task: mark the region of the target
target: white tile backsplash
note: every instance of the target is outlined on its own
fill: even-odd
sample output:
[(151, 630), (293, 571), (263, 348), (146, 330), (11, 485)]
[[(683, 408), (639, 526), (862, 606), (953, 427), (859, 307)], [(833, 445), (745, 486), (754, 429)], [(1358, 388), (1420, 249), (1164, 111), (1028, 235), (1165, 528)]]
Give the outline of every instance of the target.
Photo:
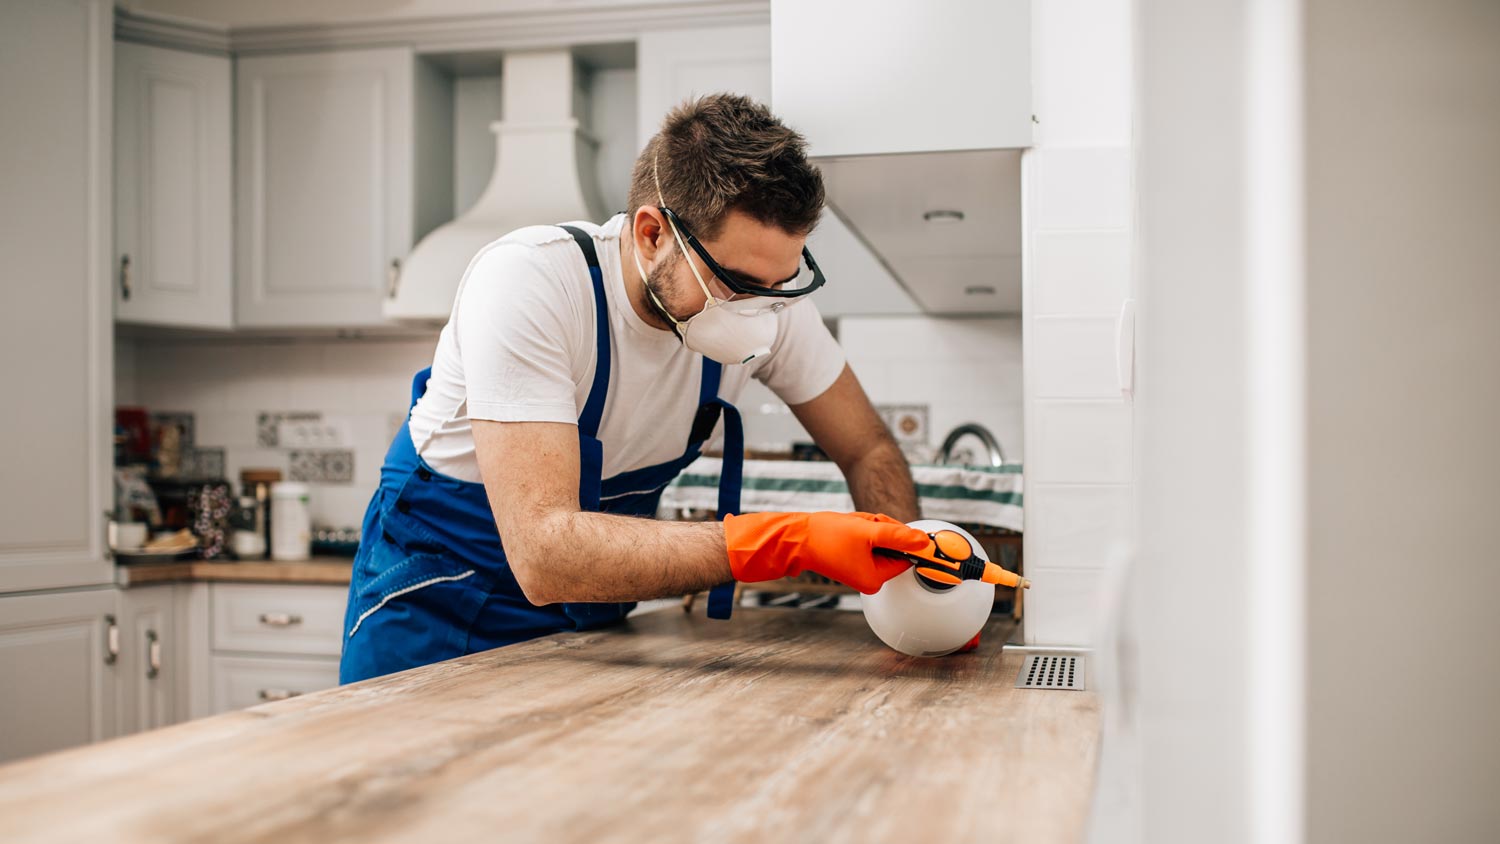
[(1128, 145), (1130, 138), (1130, 85), (1132, 74), (1131, 3), (1127, 0), (1047, 0), (1032, 4), (1033, 76), (1033, 108), (1037, 118), (1033, 139), (1039, 147)]
[(1050, 568), (1097, 569), (1122, 558), (1133, 535), (1132, 521), (1132, 486), (1127, 484), (1081, 485), (1043, 483), (1028, 485), (1026, 491), (1025, 531), (1028, 557)]
[(1133, 449), (1130, 407), (1122, 400), (1055, 400), (1037, 399), (1031, 417), (1030, 446), (1026, 469), (1028, 485), (1035, 483), (1130, 483), (1132, 479)]
[(1030, 199), (1034, 206), (1032, 231), (1042, 231), (1093, 229), (1124, 229), (1130, 222), (1130, 155), (1127, 147), (1069, 149), (1032, 149), (1026, 157), (1030, 173)]
[(1029, 327), (1029, 349), (1033, 362), (1027, 373), (1034, 396), (1040, 399), (1059, 398), (1117, 398), (1121, 396), (1116, 363), (1116, 319), (1109, 317), (1035, 317)]
[(1034, 235), (1030, 269), (1032, 276), (1028, 287), (1031, 313), (1036, 316), (1077, 315), (1117, 315), (1128, 288), (1130, 265), (1130, 239), (1127, 231), (1039, 231)]
[(392, 420), (402, 420), (409, 404), (411, 376), (430, 364), (436, 337), (429, 339), (340, 341), (336, 340), (266, 341), (123, 341), (125, 366), (118, 369), (119, 393), (150, 409), (193, 412), (199, 446), (226, 448), (226, 475), (236, 483), (240, 470), (250, 466), (289, 470), (288, 450), (258, 447), (255, 422), (259, 412), (309, 411), (319, 413), (349, 441), (338, 447), (354, 451), (353, 481), (349, 484), (313, 484), (312, 505), (314, 522), (335, 526), (357, 526), (378, 480), (379, 469), (392, 435)]
[(1022, 423), (1022, 364), (1021, 321), (1014, 317), (972, 319), (923, 316), (886, 316), (878, 317), (846, 317), (839, 321), (839, 336), (850, 364), (876, 404), (926, 404), (930, 410), (931, 447), (936, 448), (951, 429), (963, 423), (976, 422), (993, 431), (1011, 462), (1023, 462), (1025, 441)]
[(1097, 634), (1103, 572), (1055, 569), (1036, 567), (1029, 558), (1026, 563), (1027, 575), (1033, 586), (1025, 593), (1025, 643), (1031, 645), (1092, 646)]

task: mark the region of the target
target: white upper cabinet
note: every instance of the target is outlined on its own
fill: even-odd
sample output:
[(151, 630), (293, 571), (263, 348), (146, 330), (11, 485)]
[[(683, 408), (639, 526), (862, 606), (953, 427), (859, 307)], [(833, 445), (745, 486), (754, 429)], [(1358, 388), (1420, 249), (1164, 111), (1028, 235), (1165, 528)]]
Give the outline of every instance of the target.
[(0, 9), (0, 170), (0, 379), (13, 393), (0, 450), (0, 591), (34, 590), (111, 582), (113, 569), (104, 549), (104, 511), (111, 507), (110, 436), (112, 428), (110, 282), (110, 176), (112, 4), (106, 0), (7, 0)]
[[(414, 202), (415, 110), (418, 64), (410, 48), (393, 48), (243, 57), (237, 60), (236, 87), (236, 323), (245, 327), (353, 327), (383, 325), (382, 305), (398, 275), (399, 259), (408, 253), (423, 225)], [(451, 192), (444, 213), (451, 216)]]
[(771, 103), (771, 53), (770, 30), (765, 25), (703, 29), (661, 30), (642, 33), (637, 45), (638, 127), (639, 144), (643, 146), (657, 131), (665, 114), (673, 107), (692, 97), (721, 92), (742, 94), (763, 103)]
[(1030, 0), (945, 0), (941, 3), (916, 3), (909, 0), (870, 0), (854, 5), (838, 0), (772, 0), (773, 102), (779, 114), (806, 134), (816, 157), (1024, 147), (1031, 145)]
[(232, 324), (231, 187), (231, 64), (229, 58), (130, 43), (115, 45), (114, 203), (115, 213), (115, 317), (120, 322), (189, 327), (228, 329)]

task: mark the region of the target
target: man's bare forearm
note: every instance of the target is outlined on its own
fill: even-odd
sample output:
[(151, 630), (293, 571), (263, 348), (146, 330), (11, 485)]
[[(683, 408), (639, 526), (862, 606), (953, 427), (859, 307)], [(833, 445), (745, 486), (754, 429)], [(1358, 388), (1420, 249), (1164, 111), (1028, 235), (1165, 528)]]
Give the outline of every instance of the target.
[(533, 556), (523, 563), (529, 576), (523, 586), (528, 599), (536, 603), (636, 601), (697, 592), (732, 579), (722, 525), (717, 522), (674, 522), (594, 512), (555, 512), (535, 525), (524, 548), (508, 549), (506, 553)]
[(862, 512), (883, 513), (906, 523), (921, 518), (915, 487), (908, 464), (895, 443), (887, 441), (871, 449), (852, 465), (843, 470), (856, 508)]

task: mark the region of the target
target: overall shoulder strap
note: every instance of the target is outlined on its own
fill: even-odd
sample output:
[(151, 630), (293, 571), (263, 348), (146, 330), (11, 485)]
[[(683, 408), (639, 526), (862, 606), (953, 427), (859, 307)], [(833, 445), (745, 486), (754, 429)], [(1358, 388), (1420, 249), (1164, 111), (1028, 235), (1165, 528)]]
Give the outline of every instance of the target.
[(579, 420), (580, 433), (593, 438), (597, 438), (609, 382), (611, 360), (610, 355), (610, 338), (607, 303), (602, 272), (593, 237), (577, 227), (563, 225), (559, 226), (571, 235), (582, 252), (591, 278), (595, 304), (596, 365), (589, 394)]

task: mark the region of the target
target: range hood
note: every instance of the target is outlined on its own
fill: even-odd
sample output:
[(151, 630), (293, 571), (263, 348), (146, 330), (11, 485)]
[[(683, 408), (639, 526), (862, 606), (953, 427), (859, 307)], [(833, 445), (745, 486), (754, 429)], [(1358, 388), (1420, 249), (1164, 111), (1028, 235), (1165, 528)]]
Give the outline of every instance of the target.
[(1022, 218), (1021, 149), (998, 149), (814, 158), (824, 177), (829, 203), (850, 229), (926, 313), (944, 315), (1011, 314), (1021, 312), (1022, 282)]
[(405, 259), (383, 311), (388, 320), (441, 323), (448, 319), (459, 283), (470, 261), (484, 245), (519, 227), (573, 220), (600, 220), (602, 206), (595, 178), (596, 141), (588, 135), (579, 119), (585, 99), (574, 57), (567, 49), (508, 53), (502, 59), (502, 119), (490, 125), (497, 143), (495, 168), (485, 191), (468, 211), (425, 236)]

